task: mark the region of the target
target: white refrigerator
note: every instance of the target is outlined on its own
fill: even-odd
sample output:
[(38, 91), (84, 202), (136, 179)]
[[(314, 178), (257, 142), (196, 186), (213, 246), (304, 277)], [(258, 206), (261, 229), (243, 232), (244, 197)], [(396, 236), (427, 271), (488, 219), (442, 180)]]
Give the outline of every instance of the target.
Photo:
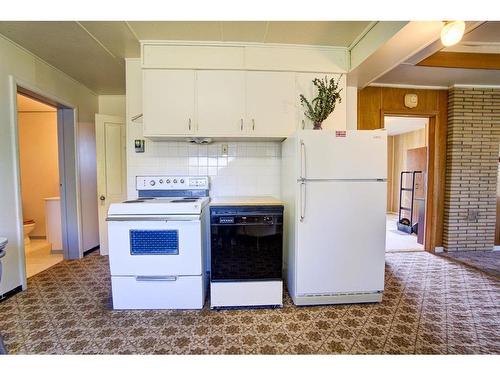
[(381, 302), (384, 286), (385, 251), (387, 152), (387, 136), (385, 130), (357, 131), (302, 130), (295, 133), (282, 143), (282, 199), (285, 203), (284, 265), (289, 293), (296, 305), (377, 302)]

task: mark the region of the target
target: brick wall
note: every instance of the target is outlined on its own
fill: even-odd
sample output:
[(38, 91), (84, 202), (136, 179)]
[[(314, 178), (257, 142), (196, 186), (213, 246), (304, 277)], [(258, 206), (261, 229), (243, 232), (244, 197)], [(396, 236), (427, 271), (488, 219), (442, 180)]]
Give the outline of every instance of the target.
[(500, 137), (500, 89), (482, 88), (454, 88), (449, 91), (448, 110), (448, 126), (446, 184), (444, 207), (444, 220), (443, 245), (446, 251), (479, 250), (492, 250), (494, 246), (496, 215), (496, 189), (498, 156)]

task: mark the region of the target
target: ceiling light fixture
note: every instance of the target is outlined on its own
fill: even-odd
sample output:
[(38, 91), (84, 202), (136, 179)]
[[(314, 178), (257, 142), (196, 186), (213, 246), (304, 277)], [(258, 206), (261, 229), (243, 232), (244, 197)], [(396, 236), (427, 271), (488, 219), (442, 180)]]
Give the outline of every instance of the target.
[(462, 39), (465, 29), (465, 21), (446, 21), (441, 31), (441, 41), (444, 46), (449, 46), (453, 45), (457, 43)]

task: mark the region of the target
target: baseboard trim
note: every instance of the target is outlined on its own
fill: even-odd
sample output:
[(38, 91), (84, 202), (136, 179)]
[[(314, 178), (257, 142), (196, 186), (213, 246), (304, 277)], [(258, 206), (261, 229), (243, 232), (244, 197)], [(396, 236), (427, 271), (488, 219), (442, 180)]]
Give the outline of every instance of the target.
[(3, 301), (22, 291), (22, 287), (21, 285), (1, 295), (0, 296), (0, 301)]
[(442, 247), (435, 247), (435, 248), (434, 252), (437, 253), (442, 253), (444, 252), (444, 248)]
[(51, 251), (51, 255), (52, 254), (56, 255), (63, 254), (63, 250), (62, 249), (58, 250), (56, 250), (52, 249)]
[(83, 256), (87, 256), (88, 255), (96, 250), (98, 250), (100, 246), (98, 245), (94, 247), (83, 252)]

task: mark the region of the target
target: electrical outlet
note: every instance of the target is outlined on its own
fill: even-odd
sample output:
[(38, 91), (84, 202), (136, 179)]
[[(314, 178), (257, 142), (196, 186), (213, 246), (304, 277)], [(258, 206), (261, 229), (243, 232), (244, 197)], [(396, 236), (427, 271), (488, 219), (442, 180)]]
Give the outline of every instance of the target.
[(222, 156), (227, 156), (228, 154), (228, 144), (223, 144), (221, 145), (222, 151)]
[(144, 153), (145, 151), (145, 142), (144, 140), (136, 139), (135, 141), (134, 139), (134, 144), (135, 152), (138, 153)]

